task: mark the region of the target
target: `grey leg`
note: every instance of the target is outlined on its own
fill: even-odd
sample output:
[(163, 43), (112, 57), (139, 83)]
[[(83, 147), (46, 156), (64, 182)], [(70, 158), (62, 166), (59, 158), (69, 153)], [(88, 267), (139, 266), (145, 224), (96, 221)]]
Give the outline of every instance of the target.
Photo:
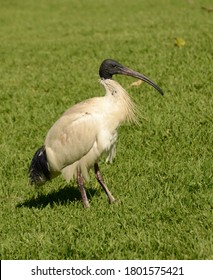
[(101, 175), (99, 168), (98, 163), (95, 163), (94, 168), (95, 175), (97, 180), (101, 186), (104, 190), (108, 197), (109, 203), (113, 203), (115, 200), (115, 199), (112, 195), (104, 182), (104, 181)]
[(89, 203), (86, 193), (84, 186), (84, 181), (82, 175), (80, 171), (78, 171), (77, 176), (77, 181), (81, 194), (83, 202), (85, 208), (88, 208), (89, 207)]

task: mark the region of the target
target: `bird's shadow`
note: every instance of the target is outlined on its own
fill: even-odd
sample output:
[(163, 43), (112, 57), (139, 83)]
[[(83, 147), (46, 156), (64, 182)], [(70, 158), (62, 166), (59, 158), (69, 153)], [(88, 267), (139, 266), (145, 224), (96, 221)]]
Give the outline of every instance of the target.
[[(32, 207), (39, 208), (45, 208), (48, 204), (50, 207), (54, 207), (54, 205), (65, 205), (75, 201), (81, 201), (81, 194), (77, 187), (71, 186), (66, 186), (57, 190), (53, 191), (47, 194), (42, 194), (44, 193), (39, 192), (31, 198), (17, 204), (16, 207), (18, 208), (23, 207), (34, 208)], [(91, 188), (87, 188), (87, 191), (88, 199), (92, 199), (92, 198), (97, 192), (97, 190)]]

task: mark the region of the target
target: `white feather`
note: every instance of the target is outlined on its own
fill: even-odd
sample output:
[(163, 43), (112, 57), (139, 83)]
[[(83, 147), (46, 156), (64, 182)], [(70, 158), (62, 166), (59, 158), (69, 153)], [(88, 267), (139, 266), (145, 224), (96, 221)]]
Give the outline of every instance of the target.
[(105, 96), (92, 98), (75, 105), (66, 111), (52, 127), (48, 133), (45, 142), (47, 157), (52, 177), (56, 176), (61, 173), (68, 183), (77, 174), (78, 169), (86, 180), (90, 179), (88, 173), (90, 169), (104, 152), (107, 156), (107, 161), (111, 162), (115, 156), (116, 152), (117, 130), (121, 123), (126, 120), (131, 121), (136, 121), (135, 112), (135, 106), (126, 91), (115, 81), (110, 79), (100, 80), (106, 91)]

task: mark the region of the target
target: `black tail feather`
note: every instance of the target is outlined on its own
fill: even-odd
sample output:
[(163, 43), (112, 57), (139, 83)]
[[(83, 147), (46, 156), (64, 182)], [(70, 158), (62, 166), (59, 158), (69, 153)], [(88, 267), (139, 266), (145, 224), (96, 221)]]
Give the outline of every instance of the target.
[(45, 147), (43, 146), (36, 151), (36, 152), (31, 162), (29, 170), (30, 183), (32, 184), (39, 185), (43, 185), (46, 181), (50, 180), (50, 171), (49, 171), (47, 159)]

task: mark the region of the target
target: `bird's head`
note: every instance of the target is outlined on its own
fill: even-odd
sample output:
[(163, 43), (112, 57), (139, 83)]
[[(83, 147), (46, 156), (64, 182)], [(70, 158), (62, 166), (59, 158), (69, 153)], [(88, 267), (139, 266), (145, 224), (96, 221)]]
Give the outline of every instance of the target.
[(110, 59), (107, 59), (102, 62), (102, 63), (99, 70), (99, 74), (101, 79), (112, 79), (112, 76), (116, 74), (120, 74), (134, 77), (144, 81), (152, 86), (157, 90), (159, 91), (162, 96), (163, 94), (163, 92), (161, 88), (157, 85), (150, 79), (144, 75), (131, 69), (126, 67), (114, 60)]

